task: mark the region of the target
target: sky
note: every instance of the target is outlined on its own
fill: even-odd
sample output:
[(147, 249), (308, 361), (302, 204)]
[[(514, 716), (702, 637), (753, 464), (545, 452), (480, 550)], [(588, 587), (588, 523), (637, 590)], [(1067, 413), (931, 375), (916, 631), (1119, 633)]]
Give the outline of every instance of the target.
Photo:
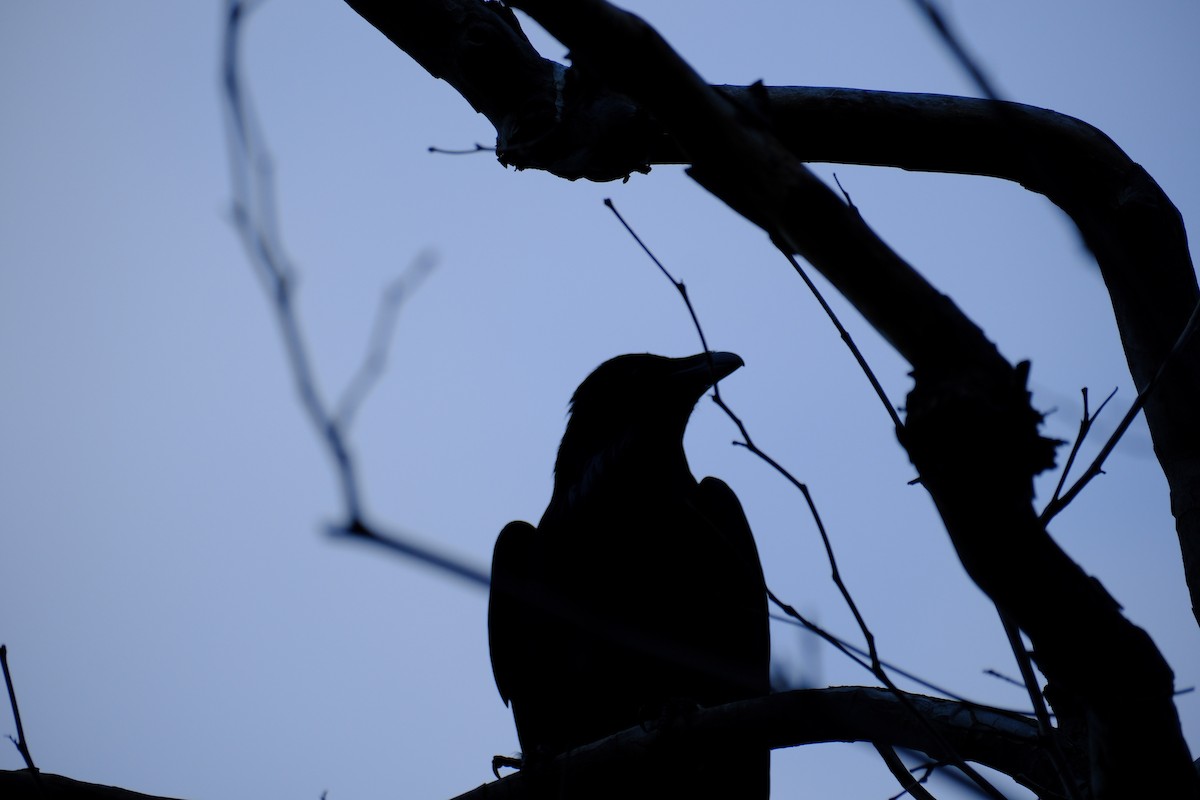
[[(332, 465), (299, 407), (271, 309), (235, 235), (218, 79), (222, 2), (8, 0), (0, 8), (0, 325), (0, 641), (8, 646), (30, 750), (44, 771), (179, 798), (449, 798), (490, 779), (491, 756), (516, 752), (516, 735), (489, 673), (485, 592), (425, 567), (324, 533), (342, 512)], [(537, 520), (549, 499), (552, 463), (573, 387), (601, 361), (623, 352), (695, 353), (700, 347), (680, 299), (600, 203), (609, 196), (689, 290), (711, 344), (746, 360), (721, 390), (761, 446), (811, 487), (844, 573), (887, 661), (977, 701), (1024, 709), (1025, 692), (984, 672), (1017, 673), (993, 610), (965, 575), (876, 398), (819, 308), (765, 237), (671, 167), (602, 186), (503, 169), (488, 155), (445, 156), (427, 150), (492, 144), (495, 132), (447, 85), (432, 78), (338, 0), (272, 0), (251, 16), (243, 45), (245, 75), (275, 160), (282, 236), (300, 281), (299, 312), (323, 394), (335, 400), (362, 360), (381, 290), (425, 251), (437, 266), (401, 310), (387, 369), (350, 431), (371, 518), (485, 570), (496, 533), (511, 519)], [(971, 316), (1011, 360), (1031, 359), (1035, 406), (1051, 413), (1047, 434), (1071, 440), (1080, 414), (1079, 389), (1118, 394), (1082, 450), (1089, 461), (1134, 396), (1101, 279), (1067, 219), (1042, 198), (989, 179), (814, 164), (822, 179), (838, 178), (882, 237)], [(1152, 174), (1193, 228), (1200, 216), (1198, 5), (1179, 0), (947, 3), (948, 15), (1006, 97), (1070, 114), (1098, 126)], [(626, 6), (645, 17), (710, 81), (976, 94), (908, 1), (715, 3), (639, 0)], [(1189, 611), (1165, 483), (1139, 420), (1089, 489), (1051, 525), (1051, 534), (1152, 634), (1185, 689), (1200, 683), (1200, 635)], [(839, 635), (857, 639), (800, 496), (740, 447), (732, 423), (702, 400), (685, 440), (695, 474), (725, 478), (745, 504), (773, 591)], [(772, 796), (889, 797), (899, 789), (868, 747), (824, 745), (775, 753)], [(782, 624), (772, 629), (777, 674), (807, 685), (874, 683), (867, 673)], [(831, 289), (828, 294), (896, 405), (908, 389), (907, 367)], [(1200, 751), (1200, 698), (1190, 692), (1176, 702), (1192, 752)], [(15, 748), (0, 747), (0, 770), (23, 766)], [(564, 47), (537, 33), (543, 55), (562, 60)], [(0, 734), (16, 730), (0, 712)]]

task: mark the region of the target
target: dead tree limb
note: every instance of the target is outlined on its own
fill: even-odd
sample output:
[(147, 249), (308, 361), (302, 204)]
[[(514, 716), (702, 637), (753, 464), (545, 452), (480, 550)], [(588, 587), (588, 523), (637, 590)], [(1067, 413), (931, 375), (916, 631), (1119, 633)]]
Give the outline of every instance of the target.
[[(1045, 799), (1061, 797), (1052, 765), (1040, 746), (1036, 722), (1023, 716), (971, 704), (905, 693), (902, 699), (888, 689), (872, 687), (835, 687), (792, 691), (697, 711), (679, 718), (630, 729), (564, 754), (552, 762), (500, 779), (459, 796), (453, 800), (471, 800), (532, 797), (541, 786), (568, 787), (573, 800), (619, 796), (624, 769), (653, 756), (658, 747), (708, 739), (742, 742), (758, 738), (773, 749), (825, 742), (885, 742), (925, 753), (937, 761), (949, 756), (939, 740), (950, 745), (963, 758), (1007, 773)], [(909, 713), (904, 703), (914, 705), (931, 724), (936, 736)]]

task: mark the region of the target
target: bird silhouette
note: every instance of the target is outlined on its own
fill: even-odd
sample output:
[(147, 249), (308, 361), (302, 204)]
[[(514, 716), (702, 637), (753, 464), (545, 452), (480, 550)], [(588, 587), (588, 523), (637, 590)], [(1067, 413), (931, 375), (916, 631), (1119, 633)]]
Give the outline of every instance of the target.
[[(695, 403), (714, 384), (744, 364), (737, 354), (714, 352), (676, 359), (642, 353), (620, 356), (602, 364), (577, 388), (555, 466), (552, 498), (537, 527), (518, 521), (505, 526), (495, 544), (489, 612), (489, 641), (494, 675), (502, 698), (512, 708), (526, 768), (533, 772), (539, 761), (663, 715), (762, 695), (768, 693), (769, 647), (765, 585), (754, 539), (738, 499), (725, 482), (709, 477), (696, 482), (683, 449), (683, 435)], [(762, 745), (740, 744), (692, 746), (673, 753), (669, 747), (621, 777), (621, 797), (730, 797), (765, 800), (769, 792), (769, 750)], [(553, 797), (586, 796), (586, 792), (563, 792), (560, 786)]]

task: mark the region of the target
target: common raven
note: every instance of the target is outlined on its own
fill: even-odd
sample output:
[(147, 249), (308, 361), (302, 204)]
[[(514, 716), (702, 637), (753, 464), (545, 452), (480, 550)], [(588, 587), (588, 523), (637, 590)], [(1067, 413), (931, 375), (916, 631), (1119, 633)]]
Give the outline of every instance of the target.
[[(725, 483), (710, 476), (697, 483), (684, 456), (683, 435), (694, 405), (708, 388), (744, 364), (739, 356), (715, 351), (678, 359), (640, 353), (620, 356), (601, 364), (573, 393), (570, 418), (557, 456), (551, 500), (537, 527), (519, 521), (508, 524), (498, 536), (493, 557), (489, 620), (490, 658), (500, 695), (512, 708), (526, 766), (624, 729), (694, 706), (712, 706), (768, 693), (769, 646), (765, 585), (756, 546), (738, 499)], [(620, 797), (693, 797), (765, 799), (769, 792), (769, 752), (765, 747), (741, 744), (667, 750), (624, 778)]]

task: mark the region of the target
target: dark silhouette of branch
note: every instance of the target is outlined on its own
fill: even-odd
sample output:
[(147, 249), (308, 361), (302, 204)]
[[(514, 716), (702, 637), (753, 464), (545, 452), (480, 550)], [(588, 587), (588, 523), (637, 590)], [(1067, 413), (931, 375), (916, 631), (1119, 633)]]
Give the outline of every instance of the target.
[(0, 796), (14, 800), (174, 800), (174, 798), (154, 796), (116, 787), (84, 782), (58, 775), (21, 770), (17, 771), (0, 771)]
[[(807, 485), (792, 476), (789, 471), (759, 448), (753, 441), (744, 423), (725, 402), (721, 396), (719, 383), (714, 383), (712, 390), (712, 399), (734, 423), (742, 437), (742, 441), (735, 441), (734, 445), (744, 447), (766, 463), (791, 483), (805, 498), (821, 538), (831, 569), (831, 577), (855, 619), (867, 643), (873, 668), (879, 664), (873, 636), (843, 580), (828, 535)], [(711, 352), (697, 313), (689, 297), (684, 283), (673, 276), (619, 213), (610, 199), (603, 201), (664, 276), (675, 287), (687, 309), (705, 353)], [(837, 321), (832, 311), (825, 306), (836, 325)], [(868, 367), (868, 375), (873, 377)]]
[(1198, 301), (1172, 349), (1165, 355), (1159, 367), (1148, 383), (1143, 386), (1129, 409), (1094, 460), (1070, 489), (1059, 498), (1057, 494), (1041, 513), (1040, 521), (1045, 524), (1067, 506), (1092, 479), (1103, 472), (1102, 465), (1154, 392), (1170, 368), (1174, 368), (1180, 357), (1191, 343), (1200, 320), (1200, 301)]
[[(471, 800), (531, 797), (539, 786), (554, 786), (565, 780), (581, 794), (572, 793), (572, 799), (603, 797), (619, 788), (623, 764), (634, 768), (638, 760), (652, 758), (661, 741), (673, 746), (706, 740), (763, 741), (773, 749), (825, 742), (880, 742), (924, 753), (938, 761), (948, 758), (947, 745), (971, 761), (1005, 772), (1046, 800), (1063, 797), (1056, 789), (1057, 777), (1037, 745), (1037, 729), (1034, 721), (984, 707), (872, 687), (838, 687), (795, 690), (694, 712), (627, 730), (567, 753), (538, 769), (530, 768), (458, 796), (455, 800)], [(918, 709), (915, 717), (908, 707)]]
[[(736, 107), (731, 115), (769, 126), (777, 141), (799, 161), (859, 164), (1002, 178), (1044, 195), (1071, 217), (1101, 268), (1135, 386), (1144, 387), (1162, 364), (1200, 297), (1180, 215), (1152, 178), (1101, 131), (1067, 115), (1022, 104), (950, 96), (817, 87), (769, 87), (712, 86)], [(652, 94), (666, 76), (646, 69), (645, 59), (631, 59), (619, 76), (594, 65), (569, 68), (539, 56), (503, 6), (478, 0), (414, 0), (401, 6), (381, 0), (347, 0), (348, 4), (437, 77), (444, 78), (496, 126), (501, 162), (521, 168), (544, 169), (563, 177), (610, 181), (661, 163), (693, 163), (705, 153), (696, 147), (696, 135), (716, 141), (723, 124), (705, 132), (705, 120), (669, 119)], [(1200, 374), (1200, 347), (1193, 343), (1182, 356), (1186, 363), (1145, 404), (1157, 456), (1171, 487), (1178, 534), (1195, 613), (1200, 622), (1200, 489), (1194, 480), (1200, 439)], [(668, 93), (660, 99), (684, 108), (699, 108), (694, 99)], [(514, 148), (512, 131), (528, 132)], [(767, 161), (769, 148), (757, 148)]]
[(1037, 722), (1040, 740), (1048, 755), (1066, 795), (1073, 800), (1078, 798), (1078, 787), (1081, 783), (1067, 758), (1051, 721), (1051, 715), (1035, 675), (1031, 657), (1022, 640), (1018, 625), (997, 605), (997, 611), (1022, 678), (1020, 683), (1026, 690), (1032, 704)]
[[(917, 722), (892, 691), (873, 687), (838, 687), (834, 688), (797, 690), (674, 716), (625, 731), (560, 756), (542, 770), (526, 769), (462, 795), (457, 800), (468, 800), (530, 797), (529, 791), (543, 779), (568, 776), (584, 791), (600, 793), (607, 788), (606, 781), (619, 780), (621, 764), (651, 757), (662, 741), (672, 746), (691, 738), (742, 741), (751, 736), (775, 749), (822, 742), (886, 742), (942, 760), (945, 755), (939, 742)], [(1031, 720), (990, 708), (906, 693), (903, 698), (918, 708), (942, 738), (969, 759), (1014, 776), (1017, 781), (1048, 800), (1061, 797), (1052, 787), (1056, 778), (1037, 746), (1037, 727)], [(44, 774), (54, 788), (53, 798), (64, 800), (155, 800), (149, 796)], [(0, 797), (30, 797), (31, 777), (25, 770), (0, 773)]]
[[(1059, 480), (1049, 502), (1051, 504), (1055, 503), (1059, 498), (1068, 475), (1083, 442), (1095, 421), (1104, 408), (1117, 392), (1117, 387), (1108, 395), (1094, 413), (1089, 413), (1087, 387), (1083, 387), (1081, 391), (1083, 408), (1079, 429), (1068, 456), (1062, 468)], [(1043, 515), (1042, 522), (1048, 521)]]
[[(1080, 784), (1063, 754), (1054, 732), (1044, 697), (1036, 679), (1031, 658), (1023, 643), (1018, 623), (998, 604), (996, 609), (1027, 692), (1033, 706), (1041, 737), (1066, 793), (1073, 800), (1077, 798), (1076, 786)], [(1009, 129), (1018, 140), (1026, 133), (1010, 112), (1011, 106), (1002, 102), (1003, 98), (979, 63), (968, 51), (961, 39), (952, 29), (934, 0), (913, 0), (914, 5), (920, 10), (964, 70), (992, 105), (998, 124)], [(1028, 162), (1027, 172), (1036, 173), (1046, 170), (1044, 165), (1038, 163), (1038, 148), (1021, 140), (1019, 152), (1024, 154)], [(1082, 430), (1064, 467), (1058, 488), (1060, 489), (1083, 437)], [(1086, 410), (1086, 390), (1084, 397)]]
[(968, 51), (961, 39), (953, 30), (938, 5), (932, 0), (913, 0), (913, 3), (924, 16), (952, 54), (987, 99), (994, 101), (1002, 100), (1000, 94), (977, 60)]
[[(694, 178), (825, 274), (911, 363), (917, 384), (907, 403), (909, 417), (901, 438), (934, 498), (968, 573), (1033, 640), (1042, 670), (1051, 682), (1059, 716), (1098, 751), (1091, 782), (1117, 797), (1142, 789), (1146, 772), (1154, 776), (1160, 794), (1195, 793), (1196, 782), (1170, 699), (1172, 676), (1148, 637), (1122, 617), (1115, 602), (1050, 540), (1033, 510), (1030, 477), (1052, 462), (1052, 444), (1037, 435), (1038, 414), (1028, 407), (1028, 365), (1008, 365), (968, 319), (924, 281), (799, 165), (787, 137), (778, 138), (746, 110), (765, 105), (771, 130), (784, 130), (777, 107), (797, 100), (796, 92), (762, 89), (743, 95), (706, 86), (643, 22), (599, 2), (556, 4), (527, 0), (520, 3), (570, 48), (585, 72), (569, 72), (534, 55), (546, 124), (538, 135), (497, 151), (509, 163), (538, 151), (568, 153), (562, 174), (620, 177), (617, 157), (588, 175), (587, 148), (572, 146), (572, 99), (582, 94), (598, 109), (588, 83), (601, 87), (612, 110), (595, 118), (621, 121), (627, 134), (602, 153), (642, 153), (636, 137), (648, 136), (647, 157), (624, 162), (640, 168), (665, 151), (686, 152)], [(993, 106), (954, 101), (950, 115), (941, 99), (857, 95), (867, 106), (892, 103), (892, 111), (923, 104), (930, 113), (904, 115), (922, 125), (940, 117), (951, 120), (921, 146), (906, 138), (903, 120), (873, 157), (893, 147), (893, 160), (925, 161), (925, 168), (985, 175), (996, 169), (1047, 195), (1072, 215), (1097, 258), (1109, 287), (1130, 366), (1150, 420), (1158, 455), (1172, 485), (1188, 574), (1193, 576), (1200, 506), (1191, 476), (1196, 457), (1197, 370), (1176, 369), (1155, 393), (1146, 391), (1176, 350), (1195, 366), (1200, 351), (1186, 336), (1198, 293), (1177, 214), (1151, 179), (1094, 129), (1032, 108), (1013, 106), (998, 135)], [(510, 50), (501, 70), (484, 52), (491, 40), (471, 34), (472, 59), (458, 59), (456, 49), (442, 47), (442, 61), (487, 66), (508, 97), (527, 101), (518, 51), (526, 41), (510, 13), (461, 0), (391, 11), (393, 19), (463, 8)], [(983, 130), (935, 153), (928, 143), (954, 133), (965, 119)], [(832, 149), (860, 147), (852, 160), (871, 164), (860, 141), (847, 137)], [(984, 158), (969, 149), (997, 134), (1000, 144)], [(1029, 125), (1049, 136), (1012, 136), (1012, 124)], [(1060, 160), (1049, 157), (1064, 143), (1083, 144)], [(1011, 138), (1043, 146), (1036, 159)], [(822, 139), (811, 124), (805, 130), (809, 148)], [(460, 16), (451, 27), (453, 36), (464, 36)]]
[[(903, 429), (903, 424), (893, 404), (851, 336), (844, 327), (815, 284), (792, 254), (787, 252), (785, 248), (779, 248), (794, 270), (801, 278), (837, 330), (842, 340), (850, 351), (886, 410), (896, 430)], [(850, 208), (857, 210), (851, 203)]]
[(353, 521), (346, 525), (331, 525), (326, 529), (331, 536), (348, 538), (370, 544), (396, 555), (412, 560), (485, 590), (491, 585), (488, 570), (470, 564), (463, 559), (443, 552), (432, 546), (421, 542), (414, 536), (404, 533), (391, 533), (375, 525), (369, 526), (361, 521)]
[(347, 515), (351, 519), (359, 519), (362, 513), (360, 493), (355, 467), (343, 430), (330, 415), (318, 389), (295, 308), (295, 277), (280, 238), (274, 193), (273, 165), (240, 78), (238, 42), (247, 7), (238, 0), (228, 2), (223, 71), (229, 138), (230, 163), (233, 176), (233, 219), (247, 253), (271, 300), (301, 404), (311, 423), (321, 436), (335, 462)]
[[(788, 609), (782, 613), (774, 613), (769, 616), (774, 621), (808, 630), (847, 656), (850, 660), (869, 672), (871, 668), (869, 661), (869, 653), (815, 623), (792, 607), (788, 606), (772, 594), (770, 598), (777, 607)], [(897, 675), (947, 699), (959, 701), (969, 705), (981, 705), (981, 704), (953, 691), (925, 679), (886, 660), (880, 659), (880, 663), (887, 672)], [(994, 670), (984, 670), (985, 674), (990, 674), (1023, 689), (1025, 684), (994, 672)], [(1034, 717), (1034, 711), (1010, 709), (1000, 709), (1015, 716)]]
[[(737, 427), (743, 439), (732, 443), (745, 448), (767, 464), (796, 488), (804, 498), (823, 544), (831, 571), (831, 578), (857, 623), (868, 648), (869, 664), (864, 664), (839, 643), (827, 636), (822, 636), (851, 659), (865, 666), (904, 702), (900, 691), (888, 675), (878, 654), (874, 636), (841, 575), (831, 542), (808, 486), (796, 478), (784, 467), (755, 444), (742, 420), (722, 398), (719, 383), (713, 382), (712, 399)], [(688, 295), (685, 284), (674, 277), (618, 212), (610, 199), (605, 199), (605, 203), (637, 243), (678, 292), (686, 307), (705, 353), (711, 352), (697, 313)], [(1003, 800), (1003, 795), (950, 748), (947, 748), (953, 763), (968, 776), (989, 796)], [(768, 597), (780, 609), (801, 621), (807, 623), (791, 606), (780, 601), (774, 593), (768, 589)], [(802, 270), (796, 265), (797, 270), (820, 300), (837, 327), (844, 332), (832, 311), (828, 307)], [(859, 363), (877, 386), (872, 372), (860, 356)], [(917, 709), (905, 703), (912, 713), (919, 718)], [(857, 349), (845, 334), (852, 351), (857, 354)], [(891, 407), (884, 395), (884, 404)]]
[(344, 430), (348, 430), (358, 409), (382, 374), (384, 370), (400, 306), (421, 284), (433, 268), (436, 262), (432, 253), (427, 251), (418, 255), (403, 273), (394, 280), (382, 293), (364, 361), (347, 386), (338, 404), (334, 417), (337, 425)]
[(289, 363), (302, 407), (333, 459), (342, 496), (346, 522), (328, 527), (330, 533), (375, 545), (486, 589), (489, 583), (488, 572), (406, 535), (379, 529), (366, 522), (359, 480), (348, 436), (353, 417), (383, 369), (399, 305), (433, 266), (430, 256), (422, 255), (383, 294), (364, 361), (347, 387), (336, 410), (331, 409), (320, 392), (302, 332), (295, 304), (295, 273), (285, 252), (278, 224), (272, 161), (241, 78), (237, 49), (248, 6), (239, 0), (228, 0), (223, 49), (223, 82), (234, 196), (232, 216), (250, 260), (265, 287), (282, 334)]
[(483, 152), (495, 152), (495, 147), (488, 147), (475, 142), (472, 149), (449, 149), (432, 146), (428, 147), (428, 152), (437, 154), (448, 155), (471, 155)]
[(904, 791), (892, 799), (896, 800), (906, 792), (916, 800), (937, 800), (908, 769), (903, 763), (893, 747), (876, 743), (873, 745), (887, 767)]
[(6, 686), (17, 734), (16, 738), (8, 737), (18, 750), (30, 771), (36, 774), (38, 770), (33, 760), (26, 740), (10, 669), (7, 658), (7, 646), (0, 643), (0, 665), (3, 671)]
[[(915, 369), (902, 441), (932, 496), (969, 575), (1032, 638), (1042, 670), (1058, 689), (1056, 710), (1076, 699), (1077, 720), (1108, 756), (1094, 761), (1093, 783), (1116, 795), (1137, 791), (1147, 769), (1175, 792), (1195, 792), (1197, 784), (1172, 701), (1172, 674), (1145, 632), (1128, 622), (1105, 592), (1053, 543), (1032, 508), (1032, 476), (1052, 465), (1055, 442), (1038, 435), (1041, 415), (1029, 407), (1028, 364), (1009, 365), (969, 319), (892, 251), (841, 200), (809, 173), (759, 116), (708, 85), (643, 21), (598, 0), (568, 3), (522, 0), (517, 5), (568, 47), (582, 76), (626, 94), (649, 113), (692, 163), (689, 175), (823, 273)], [(1131, 274), (1131, 290), (1110, 289), (1129, 353), (1131, 337), (1157, 343), (1155, 328), (1165, 317), (1172, 343), (1184, 326), (1174, 318), (1177, 296), (1149, 315), (1136, 302), (1148, 281), (1143, 270)], [(1106, 219), (1114, 225), (1093, 227), (1095, 202), (1082, 202), (1076, 193), (1076, 210), (1089, 245), (1099, 253), (1117, 236), (1145, 237), (1144, 219), (1170, 222), (1168, 213)], [(1194, 276), (1173, 271), (1185, 249), (1179, 237), (1164, 237), (1155, 250), (1171, 256), (1164, 272), (1179, 284), (1189, 313), (1196, 302)], [(1011, 124), (1004, 125), (1001, 147), (1014, 171), (1048, 162), (1012, 145)], [(1145, 197), (1153, 197), (1153, 182), (1136, 169), (1119, 177), (1124, 186), (1136, 180)], [(1182, 409), (1178, 397), (1195, 394), (1184, 380), (1175, 395), (1163, 391), (1152, 396)], [(1029, 177), (1048, 191), (1079, 192), (1080, 186), (1063, 188), (1040, 172)], [(985, 125), (995, 129), (994, 110), (985, 100)], [(1131, 366), (1145, 364), (1144, 352), (1131, 355)], [(1185, 446), (1179, 463), (1186, 466), (1193, 454)], [(1114, 699), (1111, 685), (1132, 687)], [(1160, 458), (1165, 443), (1156, 435)]]

